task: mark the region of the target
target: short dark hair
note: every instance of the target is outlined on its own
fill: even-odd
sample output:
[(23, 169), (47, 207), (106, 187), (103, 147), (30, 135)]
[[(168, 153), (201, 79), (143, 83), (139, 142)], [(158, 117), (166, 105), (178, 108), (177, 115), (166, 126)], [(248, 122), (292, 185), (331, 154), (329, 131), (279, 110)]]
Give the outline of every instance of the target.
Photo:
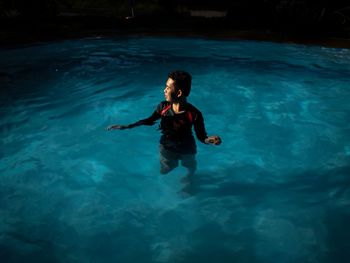
[(192, 78), (190, 74), (188, 72), (180, 70), (175, 70), (177, 71), (173, 71), (168, 74), (168, 78), (171, 78), (174, 82), (174, 86), (176, 90), (182, 89), (181, 90), (182, 92), (185, 97), (189, 96), (191, 89), (191, 84)]

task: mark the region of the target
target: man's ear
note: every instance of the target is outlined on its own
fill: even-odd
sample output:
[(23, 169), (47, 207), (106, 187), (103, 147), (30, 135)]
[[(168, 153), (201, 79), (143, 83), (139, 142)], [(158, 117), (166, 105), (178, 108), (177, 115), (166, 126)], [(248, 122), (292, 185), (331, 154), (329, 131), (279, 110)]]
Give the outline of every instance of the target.
[(177, 97), (181, 97), (182, 95), (183, 94), (181, 89), (179, 89), (177, 93)]

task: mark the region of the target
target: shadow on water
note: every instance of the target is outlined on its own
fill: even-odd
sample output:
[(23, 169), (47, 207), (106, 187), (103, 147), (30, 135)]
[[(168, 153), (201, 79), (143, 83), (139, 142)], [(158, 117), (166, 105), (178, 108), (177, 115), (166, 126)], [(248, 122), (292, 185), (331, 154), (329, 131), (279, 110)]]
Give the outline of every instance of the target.
[[(342, 198), (342, 195), (349, 189), (350, 181), (350, 166), (337, 167), (319, 171), (315, 170), (298, 172), (293, 174), (286, 174), (278, 175), (262, 169), (258, 166), (248, 164), (244, 168), (243, 166), (227, 168), (211, 174), (201, 173), (197, 174), (190, 179), (191, 185), (189, 187), (196, 190), (194, 193), (205, 196), (213, 196), (217, 197), (232, 196), (251, 197), (258, 196), (260, 200), (262, 195), (270, 193), (274, 191), (280, 191), (305, 193), (310, 195), (320, 193), (329, 193), (329, 198)], [(212, 188), (207, 188), (208, 185), (217, 186)]]
[(350, 239), (349, 235), (350, 229), (349, 225), (350, 217), (350, 208), (348, 204), (346, 211), (339, 209), (329, 209), (325, 216), (325, 222), (328, 227), (328, 240), (327, 244), (329, 252), (327, 255), (325, 262), (329, 263), (334, 262), (350, 262)]
[(257, 258), (252, 251), (254, 251), (254, 240), (252, 240), (253, 233), (249, 230), (243, 231), (237, 234), (228, 233), (223, 229), (221, 225), (216, 222), (209, 222), (196, 229), (191, 233), (193, 249), (186, 254), (180, 262), (182, 263), (201, 262), (205, 263), (214, 262), (230, 263), (235, 262), (240, 262), (244, 263), (253, 262), (257, 262)]
[[(149, 237), (143, 228), (143, 224), (135, 224), (134, 220), (130, 220), (130, 215), (125, 212), (123, 218), (112, 229), (108, 228), (95, 232), (90, 229), (85, 233), (78, 233), (76, 228), (59, 220), (59, 217), (53, 216), (46, 216), (42, 218), (42, 222), (19, 222), (12, 224), (13, 231), (9, 231), (2, 236), (0, 244), (0, 250), (1, 262), (26, 262), (30, 263), (35, 262), (97, 262), (152, 262), (152, 256), (150, 246)], [(142, 218), (142, 215), (138, 214), (134, 218)]]
[[(188, 200), (197, 200), (195, 209), (188, 210), (180, 207), (170, 208), (161, 211), (157, 208), (145, 203), (135, 207), (122, 208), (101, 217), (92, 214), (87, 217), (77, 218), (75, 212), (73, 220), (79, 219), (80, 224), (85, 225), (85, 220), (89, 220), (87, 231), (82, 231), (78, 226), (61, 219), (64, 214), (69, 212), (64, 206), (69, 200), (64, 200), (53, 208), (55, 212), (39, 215), (38, 220), (21, 221), (21, 216), (26, 217), (23, 211), (15, 221), (6, 223), (8, 228), (1, 237), (0, 247), (2, 262), (94, 262), (179, 262), (183, 263), (198, 262), (248, 262), (267, 262), (273, 256), (285, 262), (309, 262), (312, 257), (319, 262), (346, 262), (350, 260), (348, 231), (350, 195), (349, 191), (350, 179), (350, 165), (322, 171), (307, 171), (296, 174), (286, 174), (283, 181), (272, 180), (271, 173), (253, 165), (227, 168), (216, 173), (200, 173), (189, 179), (183, 180), (183, 186), (189, 188), (191, 196)], [(288, 224), (296, 220), (295, 229), (314, 229), (325, 228), (326, 235), (321, 237), (322, 244), (306, 254), (298, 255), (301, 249), (295, 251), (296, 255), (287, 253), (285, 249), (290, 250), (288, 242), (286, 247), (277, 243), (286, 241), (303, 244), (303, 234), (297, 235), (294, 239), (283, 234), (293, 234), (293, 228), (289, 229)], [(110, 197), (118, 186), (119, 180), (111, 177), (109, 181), (101, 181), (97, 188), (104, 191), (106, 195), (96, 208), (109, 204), (116, 210), (119, 204)], [(252, 180), (243, 180), (242, 173), (253, 177), (254, 173), (259, 175)], [(315, 207), (323, 212), (312, 216)], [(272, 248), (266, 247), (267, 253), (263, 252), (266, 241)], [(279, 224), (275, 228), (270, 223)], [(6, 189), (2, 187), (3, 195)]]
[[(239, 217), (248, 217), (244, 228), (236, 232), (248, 234), (245, 238), (241, 235), (230, 236), (221, 231), (222, 226), (219, 225), (213, 228), (213, 225), (202, 226), (201, 233), (208, 233), (210, 237), (211, 230), (215, 228), (213, 232), (221, 238), (211, 236), (208, 240), (224, 240), (231, 237), (233, 244), (239, 240), (240, 244), (244, 249), (238, 249), (238, 253), (233, 253), (232, 250), (226, 251), (223, 246), (218, 246), (219, 255), (226, 255), (227, 259), (220, 259), (220, 262), (233, 262), (229, 260), (238, 257), (241, 252), (244, 256), (236, 262), (269, 262), (263, 258), (273, 255), (277, 258), (284, 259), (288, 262), (294, 262), (315, 259), (319, 262), (348, 262), (350, 258), (350, 239), (348, 234), (350, 230), (348, 223), (350, 219), (350, 192), (349, 188), (350, 182), (350, 166), (335, 167), (323, 170), (315, 170), (283, 175), (283, 181), (270, 179), (279, 177), (257, 167), (252, 166), (248, 167), (228, 168), (213, 174), (198, 174), (190, 187), (195, 190), (194, 195), (203, 200), (215, 200), (216, 204), (220, 204), (221, 200), (236, 200), (232, 208), (231, 216), (236, 224), (240, 221)], [(290, 255), (291, 258), (287, 260), (289, 254), (284, 252), (284, 247), (280, 245), (266, 247), (267, 252), (257, 252), (259, 255), (254, 254), (258, 249), (261, 238), (267, 238), (266, 242), (270, 241), (283, 242), (292, 242), (293, 245), (303, 249), (301, 255)], [(205, 251), (215, 251), (215, 247), (207, 248), (203, 245), (193, 251), (204, 251), (201, 262), (212, 262), (210, 254), (206, 256)], [(253, 181), (239, 181), (248, 169), (252, 175), (258, 174)], [(275, 227), (269, 226), (269, 222), (281, 225)], [(311, 240), (308, 231), (312, 231), (314, 236)], [(242, 207), (250, 212), (240, 213)], [(292, 237), (283, 236), (283, 233), (289, 233)], [(194, 257), (184, 262), (193, 262)], [(293, 237), (293, 230), (298, 233)], [(205, 187), (209, 185), (215, 185), (216, 187)], [(311, 251), (312, 243), (315, 248)], [(254, 222), (254, 216), (258, 221)], [(276, 235), (282, 235), (278, 239)], [(214, 242), (209, 242), (211, 246)], [(296, 245), (299, 241), (301, 245)], [(245, 258), (249, 254), (249, 259)]]

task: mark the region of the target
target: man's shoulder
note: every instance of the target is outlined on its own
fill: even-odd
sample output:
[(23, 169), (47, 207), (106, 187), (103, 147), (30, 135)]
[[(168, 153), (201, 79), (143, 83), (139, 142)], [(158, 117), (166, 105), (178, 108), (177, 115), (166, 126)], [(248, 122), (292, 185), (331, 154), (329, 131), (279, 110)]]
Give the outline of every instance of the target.
[(193, 104), (189, 103), (187, 103), (187, 109), (192, 112), (199, 113), (201, 113), (199, 109), (194, 106)]
[(170, 102), (166, 101), (162, 101), (158, 104), (158, 108), (162, 108), (166, 107), (170, 105)]
[(170, 105), (170, 102), (166, 101), (162, 101), (158, 104), (161, 105), (166, 105), (164, 106)]
[(160, 112), (165, 108), (169, 106), (170, 104), (170, 103), (166, 101), (162, 101), (158, 104), (157, 109), (157, 111)]

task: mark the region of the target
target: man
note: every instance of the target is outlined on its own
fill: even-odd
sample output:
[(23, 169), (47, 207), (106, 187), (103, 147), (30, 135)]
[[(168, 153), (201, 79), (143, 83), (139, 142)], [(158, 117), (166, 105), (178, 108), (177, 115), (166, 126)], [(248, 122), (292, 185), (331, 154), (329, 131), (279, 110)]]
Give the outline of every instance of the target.
[(165, 101), (162, 101), (150, 117), (128, 125), (110, 125), (107, 130), (119, 129), (120, 130), (133, 128), (142, 125), (153, 125), (159, 119), (161, 119), (160, 128), (162, 135), (160, 139), (160, 171), (163, 175), (168, 173), (178, 166), (180, 161), (182, 165), (188, 169), (188, 175), (194, 175), (197, 166), (195, 157), (196, 151), (196, 143), (192, 131), (192, 126), (199, 141), (206, 144), (218, 145), (222, 143), (219, 136), (208, 136), (205, 129), (203, 117), (200, 111), (188, 102), (186, 98), (190, 95), (192, 78), (190, 74), (184, 71), (174, 71), (169, 73), (164, 91)]

